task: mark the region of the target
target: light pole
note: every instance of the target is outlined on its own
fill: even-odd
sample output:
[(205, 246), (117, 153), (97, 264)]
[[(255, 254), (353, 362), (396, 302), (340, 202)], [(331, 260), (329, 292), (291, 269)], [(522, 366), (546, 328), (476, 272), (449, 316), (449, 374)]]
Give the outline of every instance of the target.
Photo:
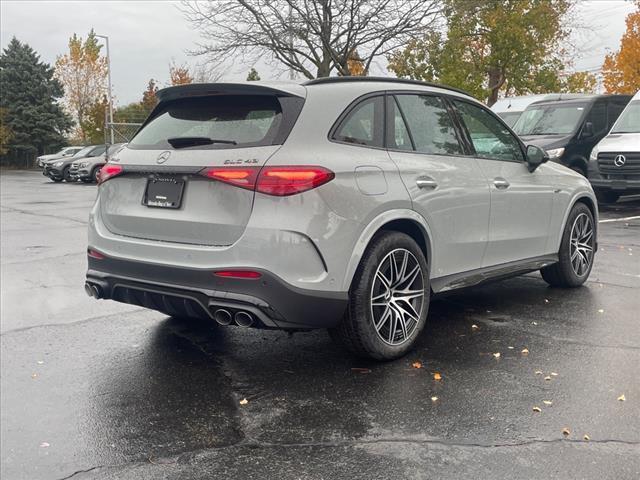
[(110, 57), (109, 44), (109, 40), (108, 36), (100, 35), (97, 34), (94, 36), (105, 39), (106, 45), (107, 66), (108, 70), (108, 89), (109, 111), (109, 125), (111, 145), (114, 143), (113, 120), (113, 108), (112, 93), (111, 70)]

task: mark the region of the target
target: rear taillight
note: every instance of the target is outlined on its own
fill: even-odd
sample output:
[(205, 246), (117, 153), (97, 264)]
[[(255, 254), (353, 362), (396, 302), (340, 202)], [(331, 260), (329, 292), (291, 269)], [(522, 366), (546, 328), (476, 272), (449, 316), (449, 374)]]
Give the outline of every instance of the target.
[(307, 191), (329, 182), (336, 176), (333, 172), (323, 167), (315, 166), (268, 166), (261, 169), (254, 167), (241, 168), (223, 167), (214, 167), (203, 170), (201, 174), (208, 178), (216, 180), (243, 188), (274, 196), (287, 196)]
[(255, 182), (259, 171), (258, 167), (237, 168), (227, 167), (223, 167), (215, 168), (207, 168), (200, 173), (210, 179), (216, 180), (246, 189), (255, 190)]
[(100, 170), (98, 177), (98, 183), (101, 184), (110, 179), (123, 173), (123, 166), (116, 164), (112, 164), (106, 163)]

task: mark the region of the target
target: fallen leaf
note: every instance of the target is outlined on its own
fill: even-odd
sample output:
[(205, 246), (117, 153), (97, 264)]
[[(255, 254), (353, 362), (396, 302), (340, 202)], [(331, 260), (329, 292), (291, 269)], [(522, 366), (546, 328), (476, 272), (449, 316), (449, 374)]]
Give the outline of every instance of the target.
[(436, 402), (438, 399), (438, 397), (436, 396), (432, 396), (431, 399), (432, 402)]
[(548, 299), (544, 299), (545, 304), (546, 303), (549, 303), (549, 300)]
[(417, 361), (412, 364), (412, 366), (413, 368), (418, 369), (422, 368), (422, 366), (421, 362)]
[(44, 361), (40, 360), (38, 360), (37, 363), (39, 365), (43, 365), (44, 363)]
[(551, 376), (558, 376), (558, 373), (554, 372), (551, 372)]
[(250, 402), (245, 398), (244, 398), (238, 402), (240, 403), (238, 404), (242, 405), (246, 405)]
[(524, 355), (525, 355), (529, 354), (529, 350), (527, 348), (523, 348), (525, 349), (522, 349), (521, 353)]
[(543, 379), (546, 381), (550, 381), (552, 378), (549, 376), (547, 376)]
[(565, 427), (562, 430), (562, 434), (565, 436), (569, 436), (571, 432), (570, 432), (569, 428)]
[(532, 321), (532, 325), (537, 326), (538, 324), (538, 323), (534, 321), (533, 323)]
[(33, 373), (31, 376), (32, 379), (34, 379), (38, 377), (38, 374), (37, 373)]
[(508, 346), (507, 348), (511, 350), (515, 349), (514, 348), (513, 346)]
[(542, 411), (540, 407), (536, 406), (534, 406), (532, 410), (534, 411), (532, 412), (540, 413)]
[(543, 400), (543, 403), (546, 405), (552, 405), (553, 402), (548, 400)]
[(604, 309), (599, 309), (598, 312), (599, 313), (601, 314), (604, 313)]
[(626, 398), (624, 394), (620, 395), (617, 399), (618, 401), (622, 401), (622, 402), (626, 401)]
[(497, 353), (493, 353), (493, 356), (496, 358), (500, 358), (501, 355), (500, 352), (495, 352)]
[(477, 329), (479, 328), (478, 325), (474, 324), (472, 324), (471, 327), (473, 329)]
[(368, 368), (364, 368), (355, 367), (351, 368), (352, 371), (364, 374), (370, 373), (372, 371)]
[(42, 442), (40, 445), (41, 448), (46, 448), (50, 446), (50, 444), (46, 442)]
[(534, 372), (536, 373), (534, 374), (538, 375), (542, 375), (543, 373), (542, 371), (538, 370)]
[(438, 381), (442, 379), (442, 377), (440, 373), (437, 372), (433, 374), (433, 376), (434, 380)]
[(587, 434), (586, 433), (583, 437), (583, 438), (585, 441), (589, 441), (590, 440), (590, 436)]

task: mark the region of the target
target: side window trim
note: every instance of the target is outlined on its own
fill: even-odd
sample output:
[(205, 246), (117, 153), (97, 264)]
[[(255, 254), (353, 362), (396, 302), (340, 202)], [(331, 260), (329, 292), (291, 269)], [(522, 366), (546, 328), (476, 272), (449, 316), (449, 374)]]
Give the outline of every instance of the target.
[(452, 102), (452, 107), (456, 112), (460, 120), (460, 124), (465, 133), (465, 137), (468, 139), (473, 157), (480, 160), (499, 161), (509, 162), (523, 164), (521, 163), (526, 163), (526, 148), (523, 142), (504, 121), (492, 111), (484, 106), (470, 102), (465, 99), (456, 97), (455, 100), (461, 103), (465, 103), (474, 106), (483, 110), (499, 121), (516, 140), (519, 145), (523, 160), (511, 159), (502, 159), (479, 156), (476, 151), (472, 141), (471, 136), (459, 110), (456, 105)]
[[(397, 99), (397, 94), (388, 94), (387, 96), (393, 104), (395, 109), (399, 112), (406, 129), (411, 143), (412, 149), (411, 151), (416, 152), (416, 146), (411, 129), (408, 122), (406, 117)], [(387, 118), (388, 125), (392, 125), (395, 120), (391, 118), (391, 114), (390, 112)], [(386, 145), (389, 146), (388, 142)], [(388, 110), (391, 112), (391, 109)]]
[[(386, 91), (377, 91), (375, 92), (370, 92), (355, 99), (343, 110), (334, 123), (329, 131), (327, 137), (329, 142), (336, 143), (363, 148), (381, 149), (385, 149), (387, 141), (386, 120), (387, 114)], [(351, 114), (360, 107), (362, 103), (372, 99), (376, 99), (377, 97), (381, 98), (382, 112), (376, 116), (374, 112), (374, 132), (379, 132), (381, 135), (381, 145), (364, 145), (343, 141), (337, 138), (337, 133), (343, 125), (346, 120), (350, 118)]]
[[(396, 97), (400, 95), (428, 96), (437, 98), (441, 100), (447, 111), (450, 119), (453, 125), (456, 138), (463, 152), (459, 154), (437, 153), (433, 153), (429, 155), (461, 157), (468, 156), (472, 156), (465, 141), (463, 140), (461, 131), (452, 107), (449, 102), (448, 95), (441, 94), (436, 92), (417, 90), (388, 90), (386, 95), (390, 98), (389, 102), (393, 102), (400, 113), (411, 141), (413, 150), (406, 150), (394, 148), (385, 141), (385, 147), (387, 150), (408, 153), (425, 154), (417, 151), (411, 128), (401, 107)], [(387, 112), (385, 116), (387, 127), (385, 132), (387, 139), (390, 132), (390, 125), (393, 120), (390, 106), (387, 102)]]

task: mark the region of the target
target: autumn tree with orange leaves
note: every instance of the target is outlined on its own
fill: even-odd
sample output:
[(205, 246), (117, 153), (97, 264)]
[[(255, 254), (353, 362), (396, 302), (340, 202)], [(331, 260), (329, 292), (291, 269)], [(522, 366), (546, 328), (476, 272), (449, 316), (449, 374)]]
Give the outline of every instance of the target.
[(640, 90), (640, 0), (636, 0), (636, 4), (637, 10), (629, 14), (626, 19), (626, 31), (622, 37), (619, 51), (608, 54), (605, 58), (602, 71), (606, 93), (633, 94)]
[(55, 66), (55, 75), (63, 85), (65, 94), (64, 99), (66, 106), (76, 121), (78, 126), (77, 135), (85, 144), (94, 133), (87, 130), (95, 126), (89, 118), (89, 112), (94, 109), (95, 105), (101, 101), (106, 92), (107, 61), (105, 57), (101, 55), (101, 47), (93, 30), (91, 30), (85, 40), (75, 34), (69, 39), (69, 52), (57, 58)]
[(193, 78), (188, 68), (185, 64), (180, 65), (176, 65), (174, 61), (170, 66), (170, 83), (172, 86), (179, 85), (189, 84), (193, 83)]

